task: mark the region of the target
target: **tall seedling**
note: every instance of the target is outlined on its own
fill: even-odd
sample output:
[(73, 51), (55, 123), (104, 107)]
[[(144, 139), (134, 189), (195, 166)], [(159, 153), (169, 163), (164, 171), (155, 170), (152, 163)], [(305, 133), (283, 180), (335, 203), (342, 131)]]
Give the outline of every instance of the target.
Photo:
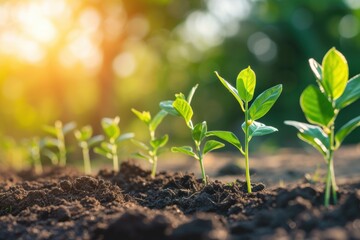
[(161, 148), (162, 148), (167, 144), (168, 140), (168, 136), (167, 134), (157, 139), (155, 133), (157, 128), (167, 114), (167, 111), (162, 110), (157, 113), (153, 119), (150, 112), (145, 111), (141, 112), (135, 109), (132, 109), (132, 112), (143, 122), (147, 125), (149, 132), (150, 137), (149, 144), (144, 143), (134, 139), (130, 139), (144, 151), (137, 152), (135, 156), (146, 160), (152, 165), (151, 177), (155, 178), (157, 166), (158, 157), (160, 153)]
[(236, 82), (236, 88), (229, 83), (216, 72), (215, 72), (218, 78), (225, 88), (228, 89), (238, 102), (242, 111), (245, 113), (245, 120), (242, 125), (242, 129), (245, 135), (244, 144), (244, 150), (238, 138), (232, 132), (224, 131), (212, 131), (207, 133), (208, 136), (215, 136), (228, 142), (235, 146), (245, 158), (246, 178), (248, 192), (252, 193), (250, 177), (249, 156), (249, 143), (253, 137), (266, 135), (279, 130), (275, 128), (256, 121), (265, 115), (272, 107), (280, 95), (282, 90), (282, 85), (280, 84), (266, 90), (258, 96), (250, 106), (250, 102), (253, 98), (256, 84), (256, 76), (254, 72), (250, 67), (243, 70), (238, 74)]
[[(191, 102), (198, 85), (195, 85), (190, 92), (187, 99), (183, 93), (176, 94), (176, 99), (173, 101), (164, 101), (160, 103), (160, 107), (171, 115), (183, 117), (187, 126), (190, 130), (195, 146), (195, 150), (190, 146), (173, 147), (171, 150), (174, 152), (179, 152), (190, 156), (194, 158), (199, 161), (200, 166), (202, 175), (203, 182), (207, 185), (207, 180), (203, 160), (204, 156), (209, 152), (224, 147), (223, 143), (213, 140), (206, 141), (207, 129), (207, 125), (206, 121), (194, 125), (192, 119), (193, 114), (193, 110), (191, 106)], [(206, 142), (203, 144), (204, 140)]]
[(337, 187), (335, 177), (333, 159), (334, 151), (338, 149), (345, 138), (349, 134), (360, 125), (360, 115), (349, 121), (335, 133), (335, 122), (340, 110), (358, 100), (360, 96), (360, 75), (357, 75), (348, 81), (348, 65), (344, 56), (334, 48), (328, 51), (324, 57), (321, 65), (313, 59), (309, 59), (310, 66), (315, 75), (318, 86), (310, 85), (303, 91), (300, 97), (300, 106), (306, 118), (310, 124), (294, 121), (285, 121), (285, 124), (291, 125), (295, 127), (299, 130), (298, 137), (318, 150), (323, 156), (327, 164), (327, 169), (324, 205), (329, 207), (331, 194), (335, 205), (337, 201)]
[(91, 166), (89, 149), (104, 140), (104, 136), (100, 135), (92, 136), (93, 134), (92, 126), (88, 125), (81, 128), (82, 129), (75, 130), (74, 134), (76, 139), (77, 139), (79, 145), (82, 150), (83, 159), (84, 163), (84, 173), (90, 175), (92, 170), (91, 171)]
[(102, 127), (104, 131), (106, 138), (106, 140), (101, 143), (100, 147), (97, 147), (93, 150), (97, 153), (106, 157), (107, 158), (112, 159), (113, 163), (113, 167), (114, 171), (119, 171), (118, 147), (118, 145), (123, 141), (130, 139), (134, 137), (134, 133), (129, 133), (121, 134), (120, 128), (119, 126), (120, 118), (121, 117), (117, 116), (114, 118), (103, 118), (101, 122)]
[[(59, 158), (58, 164), (61, 166), (65, 166), (66, 164), (67, 157), (66, 156), (67, 152), (65, 142), (65, 135), (74, 130), (76, 126), (76, 122), (71, 122), (64, 125), (61, 121), (56, 121), (53, 127), (48, 125), (44, 126), (44, 131), (45, 131), (51, 135), (53, 136), (44, 138), (44, 142), (45, 146), (52, 147), (56, 147), (58, 150), (58, 160)], [(53, 163), (56, 163), (53, 160), (55, 158), (56, 154), (49, 150), (46, 150), (47, 154), (52, 160)]]

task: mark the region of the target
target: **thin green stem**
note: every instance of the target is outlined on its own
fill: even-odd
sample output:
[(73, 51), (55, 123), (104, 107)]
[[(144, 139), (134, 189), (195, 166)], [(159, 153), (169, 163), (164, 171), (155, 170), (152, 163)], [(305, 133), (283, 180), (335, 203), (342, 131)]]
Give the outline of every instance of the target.
[(82, 151), (84, 163), (84, 170), (85, 174), (90, 175), (91, 173), (91, 167), (89, 151), (88, 146), (86, 142), (83, 143)]
[(157, 164), (157, 156), (155, 155), (152, 160), (153, 160), (152, 166), (151, 177), (154, 178), (155, 178), (156, 174)]
[(328, 166), (327, 171), (326, 185), (325, 194), (325, 198), (324, 203), (325, 207), (328, 207), (330, 203), (330, 194), (332, 194), (333, 202), (335, 205), (337, 202), (337, 188), (335, 176), (333, 159), (334, 149), (335, 149), (334, 132), (335, 127), (333, 123), (330, 127), (330, 131), (329, 135), (330, 143), (329, 155), (327, 161)]
[(203, 157), (200, 147), (200, 143), (195, 143), (196, 145), (197, 152), (199, 159), (200, 166), (202, 175), (202, 178), (205, 185), (207, 185), (207, 180), (204, 166), (203, 161)]
[(252, 192), (251, 185), (250, 175), (249, 158), (249, 125), (248, 123), (249, 119), (248, 102), (245, 102), (245, 156), (244, 154), (245, 160), (245, 170), (247, 187), (248, 193), (250, 193)]
[(37, 174), (42, 174), (43, 170), (43, 169), (40, 157), (40, 147), (39, 149), (38, 145), (36, 145), (32, 147), (31, 152), (32, 157), (34, 162), (35, 172)]
[(119, 170), (119, 161), (117, 151), (117, 146), (114, 142), (112, 145), (111, 151), (112, 150), (113, 167), (113, 168), (115, 172), (118, 172)]

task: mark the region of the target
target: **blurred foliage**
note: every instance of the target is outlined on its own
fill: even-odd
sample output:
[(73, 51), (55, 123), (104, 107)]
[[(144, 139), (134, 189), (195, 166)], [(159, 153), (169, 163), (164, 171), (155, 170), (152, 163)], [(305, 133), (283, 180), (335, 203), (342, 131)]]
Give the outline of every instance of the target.
[[(300, 93), (310, 83), (316, 83), (308, 65), (308, 59), (312, 57), (319, 61), (326, 51), (334, 46), (345, 55), (349, 63), (351, 76), (360, 73), (360, 67), (357, 60), (360, 53), (360, 5), (358, 0), (321, 0), (317, 1), (303, 0), (286, 1), (282, 0), (173, 0), (89, 0), (81, 1), (59, 0), (15, 0), (0, 1), (0, 137), (5, 141), (9, 135), (17, 141), (36, 135), (43, 135), (42, 126), (58, 120), (65, 122), (75, 121), (80, 125), (92, 124), (95, 134), (101, 133), (100, 118), (121, 115), (122, 128), (136, 133), (137, 138), (146, 138), (146, 130), (130, 111), (132, 107), (140, 110), (149, 109), (152, 113), (159, 110), (159, 101), (172, 98), (175, 92), (185, 92), (198, 82), (199, 88), (193, 104), (196, 114), (195, 119), (206, 119), (210, 130), (218, 129), (234, 131), (241, 135), (240, 124), (243, 120), (239, 114), (237, 104), (219, 84), (214, 74), (215, 69), (230, 82), (234, 83), (239, 70), (250, 65), (258, 75), (256, 96), (265, 89), (279, 83), (284, 85), (283, 93), (271, 112), (263, 121), (280, 129), (278, 133), (261, 140), (266, 142), (263, 146), (293, 146), (299, 143), (295, 136), (295, 130), (283, 125), (284, 119), (304, 120), (299, 104)], [(180, 121), (169, 120), (159, 130), (170, 135), (170, 141), (189, 141)], [(359, 111), (359, 103), (343, 111), (338, 121), (343, 123), (349, 119), (347, 112)], [(359, 129), (346, 142), (353, 143), (359, 140)]]

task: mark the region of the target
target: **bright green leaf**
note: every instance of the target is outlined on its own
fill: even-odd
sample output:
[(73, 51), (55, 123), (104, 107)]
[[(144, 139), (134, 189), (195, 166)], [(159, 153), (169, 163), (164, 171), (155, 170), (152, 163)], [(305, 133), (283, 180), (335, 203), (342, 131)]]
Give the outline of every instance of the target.
[(120, 135), (120, 129), (118, 125), (120, 120), (120, 118), (118, 117), (113, 118), (115, 119), (107, 118), (103, 118), (101, 122), (102, 127), (107, 137), (111, 139), (115, 139), (119, 137)]
[(108, 152), (102, 148), (98, 147), (95, 147), (94, 150), (94, 152), (103, 156), (110, 159), (112, 158), (112, 154)]
[(194, 141), (201, 142), (204, 138), (206, 134), (207, 130), (207, 125), (206, 121), (204, 121), (201, 123), (196, 124), (193, 130), (192, 131), (192, 137)]
[(127, 140), (133, 138), (135, 136), (134, 133), (126, 133), (121, 135), (116, 139), (116, 143), (120, 143), (119, 142)]
[(266, 90), (257, 97), (252, 104), (249, 110), (250, 116), (252, 120), (256, 120), (264, 116), (272, 107), (280, 95), (282, 91), (282, 86), (283, 85), (279, 84)]
[(229, 83), (223, 78), (215, 71), (215, 73), (220, 81), (225, 87), (232, 94), (238, 102), (243, 112), (245, 112), (244, 104), (240, 97), (238, 92), (237, 89), (236, 89)]
[(188, 95), (187, 100), (188, 103), (191, 104), (192, 99), (196, 90), (198, 86), (198, 84), (197, 84), (193, 87), (192, 88)]
[(172, 147), (171, 150), (173, 152), (177, 152), (185, 154), (195, 158), (198, 159), (198, 157), (193, 151), (192, 147), (188, 146), (184, 146), (180, 147)]
[(149, 124), (151, 120), (151, 116), (150, 112), (146, 111), (141, 112), (133, 108), (130, 110), (143, 122), (147, 124)]
[(355, 118), (346, 123), (345, 125), (341, 127), (335, 135), (335, 148), (341, 147), (340, 146), (341, 144), (344, 139), (356, 128), (360, 126), (360, 116), (359, 116)]
[(165, 146), (168, 141), (168, 135), (164, 135), (163, 137), (150, 141), (150, 143), (154, 149), (155, 149)]
[(59, 161), (58, 155), (52, 151), (48, 149), (44, 149), (42, 152), (43, 155), (49, 158), (53, 165), (57, 165)]
[(256, 76), (253, 70), (249, 67), (241, 71), (237, 77), (237, 81), (236, 84), (238, 93), (240, 97), (243, 101), (248, 102), (252, 100), (253, 99), (256, 83)]
[(95, 136), (94, 136), (88, 140), (88, 146), (91, 147), (92, 147), (97, 144), (103, 141), (104, 140), (104, 136), (102, 135), (97, 135)]
[(330, 142), (328, 137), (320, 127), (313, 125), (305, 123), (294, 121), (285, 121), (285, 124), (290, 125), (296, 127), (299, 131), (298, 137), (302, 140), (306, 142), (316, 148), (322, 155), (326, 157), (328, 155), (330, 147)]
[(160, 124), (167, 114), (167, 112), (163, 110), (160, 110), (151, 121), (149, 125), (149, 130), (151, 131), (155, 131), (157, 128), (159, 124)]
[(45, 137), (42, 141), (44, 146), (49, 147), (58, 147), (59, 145), (59, 140), (55, 138), (49, 137)]
[[(261, 136), (273, 133), (274, 132), (278, 131), (279, 130), (271, 126), (267, 126), (264, 124), (259, 122), (253, 121), (251, 125), (249, 127), (249, 135), (250, 137), (257, 136)], [(243, 130), (245, 131), (245, 121), (242, 125)]]
[(131, 155), (135, 156), (134, 157), (147, 160), (150, 161), (151, 159), (151, 157), (147, 155), (140, 152), (138, 152)]
[(52, 136), (57, 136), (57, 129), (55, 127), (47, 125), (45, 125), (44, 127), (43, 125), (43, 130), (49, 134), (54, 135)]
[(184, 119), (187, 125), (191, 128), (192, 128), (191, 123), (191, 119), (193, 115), (193, 111), (191, 107), (187, 101), (183, 99), (179, 98), (178, 98), (173, 102), (173, 106), (180, 114)]
[(169, 100), (165, 101), (160, 102), (160, 108), (165, 111), (169, 114), (175, 116), (181, 116), (179, 112), (173, 107), (173, 102), (175, 101)]
[(204, 155), (209, 152), (213, 151), (213, 150), (221, 148), (225, 146), (226, 145), (218, 141), (214, 140), (210, 140), (206, 142), (204, 146), (203, 153)]
[(317, 61), (312, 58), (310, 60), (309, 58), (309, 63), (310, 67), (314, 74), (316, 78), (316, 79), (321, 80), (322, 80), (322, 67)]
[(206, 136), (214, 136), (226, 141), (231, 144), (237, 148), (241, 151), (242, 151), (242, 146), (239, 140), (234, 133), (233, 133), (229, 131), (211, 131), (207, 132)]
[(338, 51), (334, 48), (331, 48), (326, 54), (323, 59), (322, 65), (323, 69), (322, 75), (323, 79), (322, 82), (326, 92), (331, 98), (335, 100), (340, 97), (343, 93), (347, 84), (349, 71), (347, 62), (344, 56)]
[(304, 113), (306, 118), (309, 122), (314, 124), (318, 124), (325, 127), (329, 125), (329, 123), (333, 120), (334, 114), (334, 110), (331, 104), (325, 95), (321, 93), (319, 89), (312, 85), (310, 85), (305, 89), (301, 95), (300, 100), (300, 105)]
[(134, 139), (130, 139), (132, 143), (133, 143), (144, 150), (148, 151), (150, 150), (148, 146), (144, 143), (140, 141)]
[(335, 104), (337, 109), (341, 109), (345, 107), (354, 102), (360, 98), (360, 74), (359, 74), (350, 79), (347, 84), (343, 94), (337, 99), (336, 100), (336, 104)]

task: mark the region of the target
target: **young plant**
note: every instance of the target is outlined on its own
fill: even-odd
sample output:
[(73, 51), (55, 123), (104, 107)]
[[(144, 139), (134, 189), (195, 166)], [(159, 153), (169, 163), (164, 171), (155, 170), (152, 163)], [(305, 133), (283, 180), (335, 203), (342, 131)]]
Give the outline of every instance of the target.
[(43, 172), (43, 168), (41, 160), (41, 150), (43, 146), (43, 144), (38, 137), (33, 137), (27, 144), (29, 154), (31, 161), (34, 165), (35, 173), (38, 174), (42, 174)]
[(78, 130), (75, 130), (74, 134), (76, 139), (77, 139), (79, 145), (82, 150), (83, 159), (84, 163), (84, 170), (85, 174), (90, 175), (92, 170), (91, 171), (91, 166), (89, 150), (92, 147), (104, 140), (104, 136), (100, 135), (92, 136), (93, 135), (93, 131), (91, 125), (87, 125)]
[[(58, 155), (59, 153), (58, 160), (59, 158), (58, 164), (61, 166), (65, 166), (67, 158), (66, 157), (67, 152), (65, 142), (65, 135), (75, 129), (77, 123), (71, 122), (64, 125), (61, 121), (56, 121), (53, 127), (48, 125), (44, 126), (44, 131), (45, 131), (51, 135), (53, 136), (44, 138), (45, 145), (49, 147), (56, 147), (58, 150)], [(49, 151), (45, 151), (50, 155), (52, 155), (51, 159), (54, 158), (52, 154), (48, 152), (51, 150), (47, 150)]]
[(113, 167), (114, 171), (119, 171), (118, 147), (118, 146), (122, 141), (130, 139), (134, 137), (134, 133), (129, 133), (121, 134), (120, 127), (118, 126), (120, 121), (120, 117), (116, 116), (115, 118), (103, 118), (101, 122), (102, 127), (104, 131), (107, 141), (103, 141), (100, 146), (101, 147), (95, 147), (94, 151), (99, 154), (104, 156), (110, 159), (112, 159), (113, 163)]
[(348, 81), (348, 65), (344, 56), (334, 48), (328, 51), (324, 57), (321, 65), (313, 59), (309, 59), (310, 66), (315, 75), (318, 86), (310, 85), (302, 92), (300, 99), (300, 106), (306, 118), (310, 124), (294, 121), (285, 121), (285, 124), (293, 126), (299, 130), (298, 137), (305, 142), (311, 145), (322, 154), (327, 164), (327, 169), (324, 205), (329, 206), (331, 194), (335, 205), (337, 202), (337, 187), (335, 177), (333, 161), (334, 151), (338, 149), (345, 138), (349, 134), (357, 127), (360, 126), (360, 116), (358, 116), (348, 122), (335, 133), (335, 122), (340, 110), (359, 99), (360, 95), (360, 75), (357, 75)]
[(234, 87), (224, 79), (216, 72), (215, 73), (220, 81), (230, 92), (238, 102), (242, 111), (245, 113), (245, 120), (242, 125), (242, 129), (245, 135), (244, 144), (244, 150), (238, 138), (232, 132), (224, 131), (212, 131), (207, 133), (207, 136), (215, 136), (230, 143), (236, 147), (245, 158), (246, 178), (248, 192), (252, 193), (250, 177), (249, 156), (249, 143), (253, 137), (266, 135), (279, 130), (275, 128), (256, 121), (265, 115), (272, 107), (280, 95), (282, 90), (282, 85), (280, 84), (266, 90), (258, 96), (250, 106), (249, 102), (253, 99), (256, 83), (256, 76), (254, 71), (249, 67), (241, 71), (237, 77), (236, 84), (236, 88)]
[(162, 110), (157, 113), (154, 118), (152, 118), (150, 112), (145, 111), (141, 112), (135, 109), (132, 109), (132, 112), (143, 122), (147, 125), (150, 136), (150, 140), (148, 145), (144, 143), (136, 140), (135, 139), (131, 139), (134, 143), (143, 149), (147, 153), (140, 152), (136, 153), (136, 156), (145, 160), (149, 161), (152, 166), (151, 177), (155, 178), (157, 165), (158, 155), (160, 154), (160, 150), (167, 144), (168, 140), (168, 134), (165, 135), (160, 138), (156, 138), (155, 133), (156, 130), (159, 125), (167, 114), (167, 111)]
[(164, 101), (160, 103), (160, 107), (171, 115), (183, 117), (187, 126), (190, 130), (195, 146), (195, 151), (191, 146), (173, 147), (171, 150), (174, 152), (179, 152), (190, 156), (194, 158), (199, 161), (200, 166), (202, 175), (203, 182), (207, 185), (207, 180), (204, 166), (203, 161), (204, 156), (209, 152), (224, 147), (224, 144), (215, 140), (210, 140), (206, 141), (207, 133), (208, 133), (206, 120), (193, 126), (192, 118), (193, 114), (193, 110), (191, 106), (191, 102), (198, 85), (195, 85), (191, 90), (187, 98), (185, 97), (183, 93), (176, 94), (176, 99), (173, 101)]

